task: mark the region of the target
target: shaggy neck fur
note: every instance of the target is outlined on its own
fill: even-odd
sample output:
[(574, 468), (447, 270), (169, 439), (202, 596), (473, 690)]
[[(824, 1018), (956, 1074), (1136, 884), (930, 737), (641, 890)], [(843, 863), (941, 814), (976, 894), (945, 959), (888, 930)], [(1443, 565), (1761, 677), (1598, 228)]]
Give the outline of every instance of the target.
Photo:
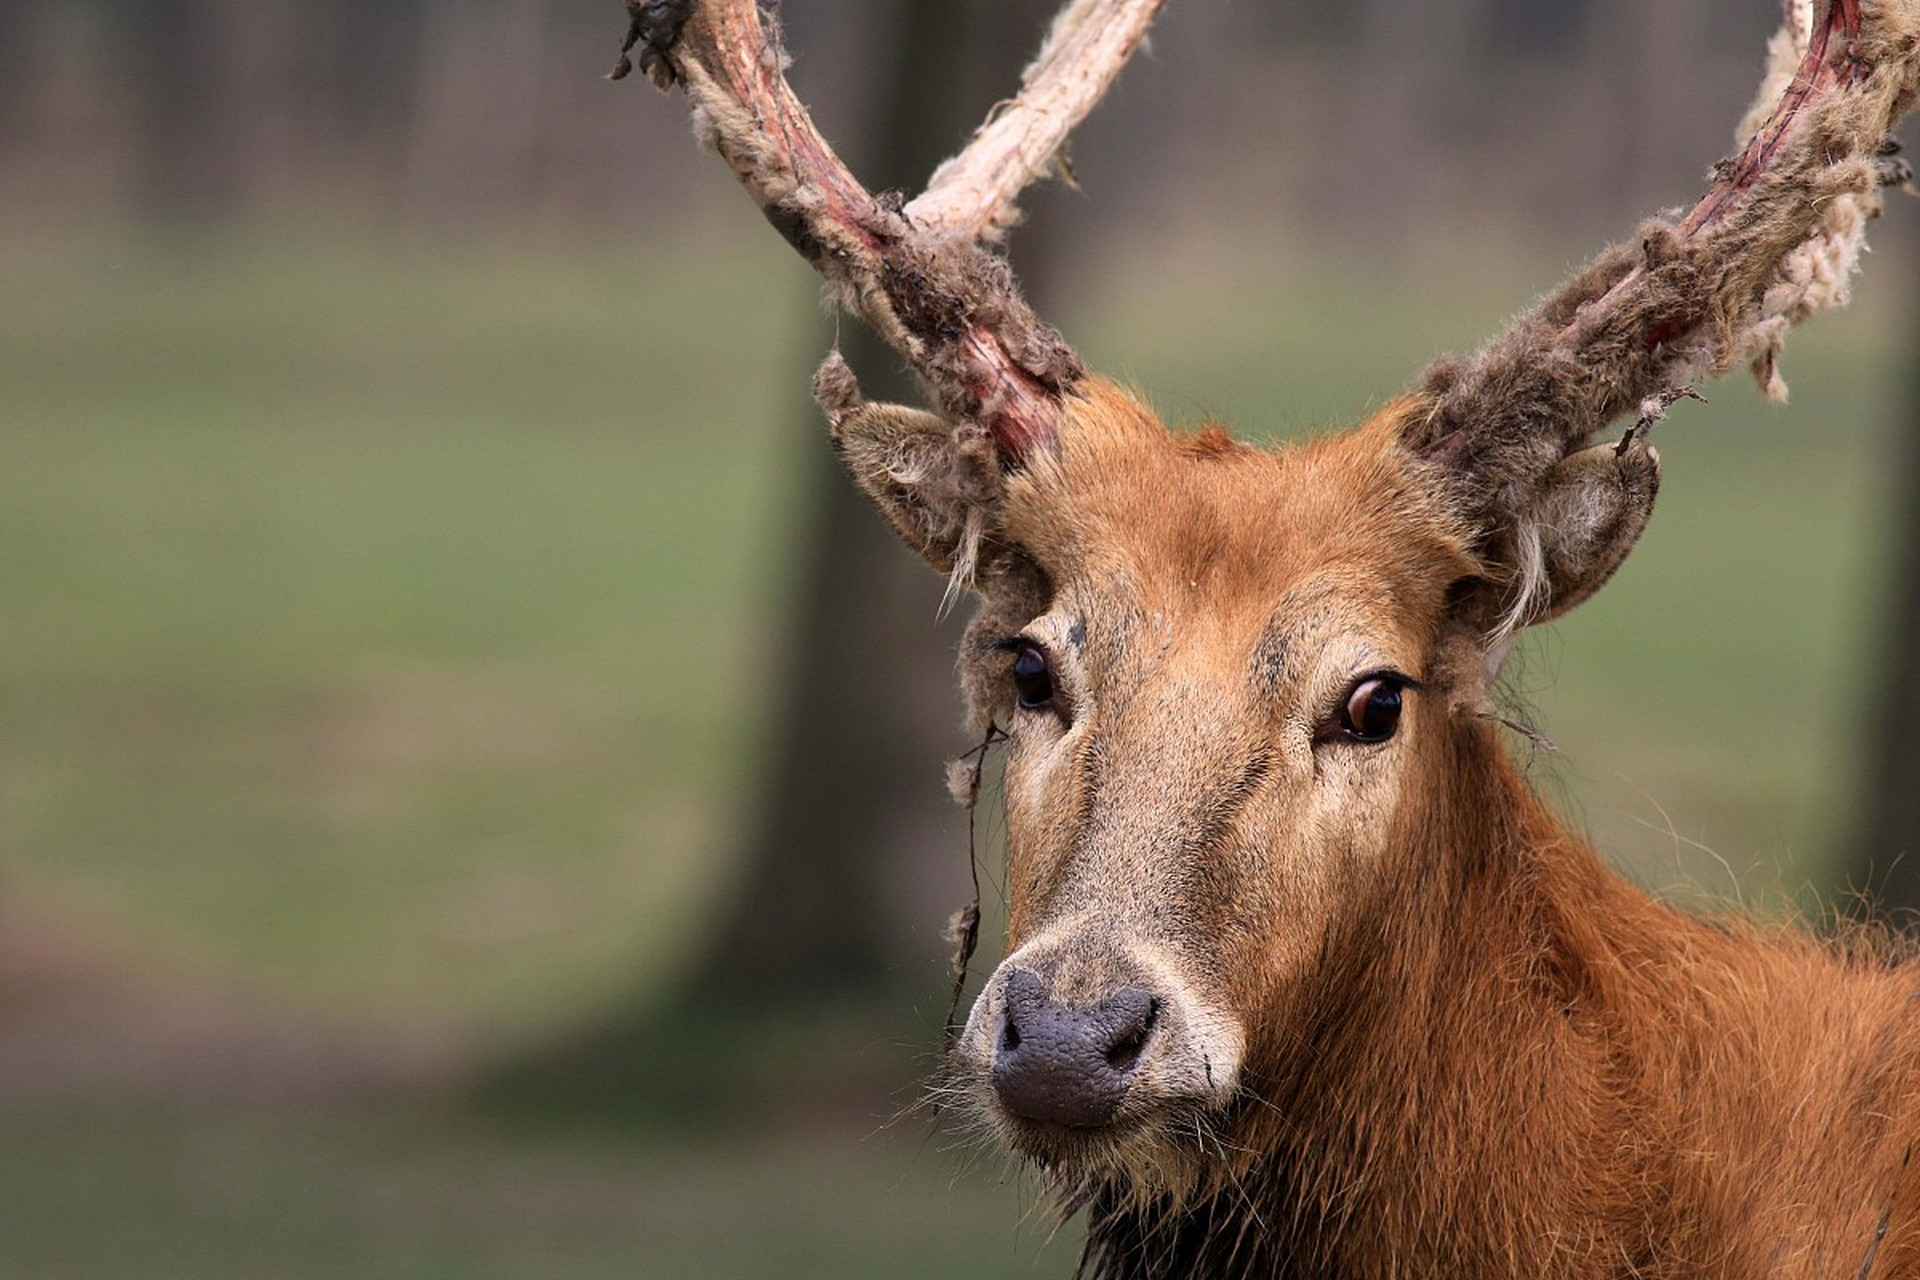
[(1294, 1029), (1250, 1048), (1246, 1094), (1226, 1142), (1243, 1154), (1214, 1190), (1188, 1203), (1141, 1206), (1128, 1187), (1104, 1187), (1091, 1194), (1085, 1273), (1095, 1277), (1720, 1276), (1890, 1277), (1920, 1275), (1920, 1168), (1906, 1136), (1920, 1131), (1920, 984), (1911, 968), (1739, 923), (1696, 921), (1652, 900), (1614, 875), (1531, 794), (1483, 723), (1458, 722), (1441, 749), (1454, 758), (1430, 774), (1487, 803), (1465, 806), (1433, 794), (1408, 801), (1392, 866), (1270, 1026)]

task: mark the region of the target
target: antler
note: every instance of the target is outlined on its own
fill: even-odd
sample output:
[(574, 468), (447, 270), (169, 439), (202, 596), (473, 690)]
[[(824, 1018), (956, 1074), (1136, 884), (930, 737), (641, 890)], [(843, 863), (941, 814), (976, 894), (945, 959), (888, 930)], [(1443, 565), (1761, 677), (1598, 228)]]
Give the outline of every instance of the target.
[(1076, 0), (1058, 12), (1036, 58), (1023, 73), (1020, 94), (1001, 105), (977, 131), (964, 150), (937, 168), (925, 193), (907, 206), (905, 213), (915, 225), (932, 232), (997, 239), (1018, 220), (1014, 202), (1023, 189), (1061, 163), (1064, 141), (1102, 96), (1141, 42), (1164, 0)]
[(1920, 0), (1785, 0), (1786, 23), (1770, 47), (1768, 75), (1742, 130), (1748, 141), (1739, 155), (1718, 165), (1710, 192), (1681, 220), (1650, 219), (1636, 241), (1611, 248), (1470, 359), (1438, 362), (1422, 378), (1430, 410), (1411, 443), (1467, 480), (1465, 500), (1497, 527), (1556, 464), (1614, 419), (1636, 409), (1642, 416), (1620, 445), (1622, 452), (1698, 379), (1748, 359), (1771, 397), (1785, 396), (1774, 362), (1788, 327), (1845, 299), (1868, 220), (1880, 212), (1880, 186), (1908, 183), (1912, 173), (1893, 159), (1888, 132), (1912, 106), (1920, 80)]
[(641, 66), (661, 89), (684, 84), (702, 140), (722, 154), (772, 224), (826, 279), (838, 303), (868, 323), (922, 375), (947, 415), (987, 429), (1005, 460), (1014, 463), (1052, 436), (1062, 401), (1084, 378), (1084, 368), (1062, 339), (1027, 308), (1003, 259), (984, 246), (1017, 220), (1014, 198), (1056, 162), (1068, 136), (1100, 98), (1143, 37), (1162, 0), (1072, 0), (1057, 17), (1017, 96), (982, 125), (964, 151), (940, 167), (924, 194), (908, 204), (892, 193), (870, 194), (838, 159), (784, 79), (786, 60), (776, 23), (752, 0), (627, 0), (630, 27), (614, 79), (632, 70), (626, 54), (639, 45)]

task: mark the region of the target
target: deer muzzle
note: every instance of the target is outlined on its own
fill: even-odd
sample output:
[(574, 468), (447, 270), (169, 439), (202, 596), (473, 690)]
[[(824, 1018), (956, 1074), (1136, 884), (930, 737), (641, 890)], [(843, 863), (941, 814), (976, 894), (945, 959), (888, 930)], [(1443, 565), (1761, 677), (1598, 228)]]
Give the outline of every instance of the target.
[(1053, 1163), (1067, 1152), (1145, 1132), (1175, 1116), (1220, 1108), (1234, 1094), (1244, 1040), (1235, 1021), (1194, 994), (1150, 947), (1031, 945), (1020, 948), (994, 972), (974, 1005), (956, 1051), (956, 1069), (973, 1083), (973, 1097), (1017, 1150)]
[(1075, 1008), (1050, 998), (1042, 978), (1028, 969), (1015, 969), (1007, 976), (990, 1077), (995, 1094), (1010, 1113), (1023, 1119), (1083, 1128), (1105, 1125), (1116, 1113), (1157, 1023), (1158, 1002), (1141, 987), (1126, 987), (1089, 1008)]

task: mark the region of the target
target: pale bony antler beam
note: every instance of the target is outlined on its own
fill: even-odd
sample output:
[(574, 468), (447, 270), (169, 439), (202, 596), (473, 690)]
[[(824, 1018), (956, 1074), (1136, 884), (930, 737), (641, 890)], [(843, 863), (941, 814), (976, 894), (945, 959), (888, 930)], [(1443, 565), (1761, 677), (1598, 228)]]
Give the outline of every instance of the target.
[(826, 278), (837, 302), (870, 325), (922, 375), (946, 414), (989, 431), (1003, 459), (1014, 463), (1052, 435), (1061, 402), (1085, 377), (1077, 356), (1024, 303), (1002, 259), (981, 245), (1015, 220), (1013, 199), (1055, 162), (1069, 134), (1096, 102), (1139, 42), (1162, 0), (1077, 0), (1058, 16), (1017, 97), (980, 128), (966, 150), (941, 168), (925, 195), (912, 203), (867, 191), (835, 154), (785, 80), (786, 59), (775, 23), (754, 0), (628, 0), (630, 28), (615, 78), (631, 69), (626, 53), (639, 46), (641, 66), (660, 87), (684, 84), (701, 138), (723, 156), (771, 223)]
[(1026, 187), (1059, 165), (1067, 138), (1104, 94), (1141, 42), (1164, 0), (1074, 0), (1057, 14), (1038, 55), (1023, 74), (1021, 91), (984, 122), (964, 150), (937, 168), (925, 192), (905, 208), (914, 225), (938, 234), (961, 234), (974, 238), (996, 238), (1018, 219), (1014, 202)]

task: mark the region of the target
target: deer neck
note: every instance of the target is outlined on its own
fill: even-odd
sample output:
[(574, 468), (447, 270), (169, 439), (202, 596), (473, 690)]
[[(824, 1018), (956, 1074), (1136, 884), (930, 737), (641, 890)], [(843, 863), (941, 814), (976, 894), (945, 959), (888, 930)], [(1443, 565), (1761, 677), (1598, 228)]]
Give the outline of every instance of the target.
[[(1766, 968), (1752, 967), (1753, 928), (1697, 920), (1655, 901), (1614, 873), (1537, 798), (1484, 724), (1458, 726), (1447, 776), (1469, 784), (1404, 814), (1397, 865), (1380, 877), (1367, 908), (1324, 946), (1321, 963), (1274, 1024), (1292, 1034), (1251, 1054), (1248, 1092), (1230, 1145), (1262, 1156), (1229, 1172), (1195, 1203), (1145, 1206), (1119, 1193), (1092, 1199), (1087, 1271), (1100, 1278), (1433, 1274), (1693, 1275), (1643, 1251), (1648, 1218), (1668, 1220), (1666, 1242), (1714, 1239), (1715, 1220), (1751, 1214), (1780, 1163), (1834, 1150), (1833, 1130), (1853, 1131), (1862, 1167), (1807, 1221), (1807, 1254), (1838, 1266), (1872, 1235), (1883, 1192), (1909, 1175), (1886, 1118), (1912, 1105), (1920, 1038), (1896, 1017), (1830, 1017), (1835, 1007), (1914, 1008), (1920, 983), (1884, 965), (1862, 968), (1785, 937), (1762, 949)], [(1810, 1122), (1757, 1130), (1751, 1114), (1793, 1115), (1791, 1091), (1837, 1071), (1862, 1075), (1853, 1104)], [(1820, 1031), (1797, 1040), (1780, 1032), (1783, 1016)], [(1753, 1275), (1780, 1271), (1781, 1257), (1752, 1258)], [(1877, 983), (1906, 990), (1897, 1000), (1863, 989)], [(1710, 1153), (1693, 1135), (1714, 1135)]]

